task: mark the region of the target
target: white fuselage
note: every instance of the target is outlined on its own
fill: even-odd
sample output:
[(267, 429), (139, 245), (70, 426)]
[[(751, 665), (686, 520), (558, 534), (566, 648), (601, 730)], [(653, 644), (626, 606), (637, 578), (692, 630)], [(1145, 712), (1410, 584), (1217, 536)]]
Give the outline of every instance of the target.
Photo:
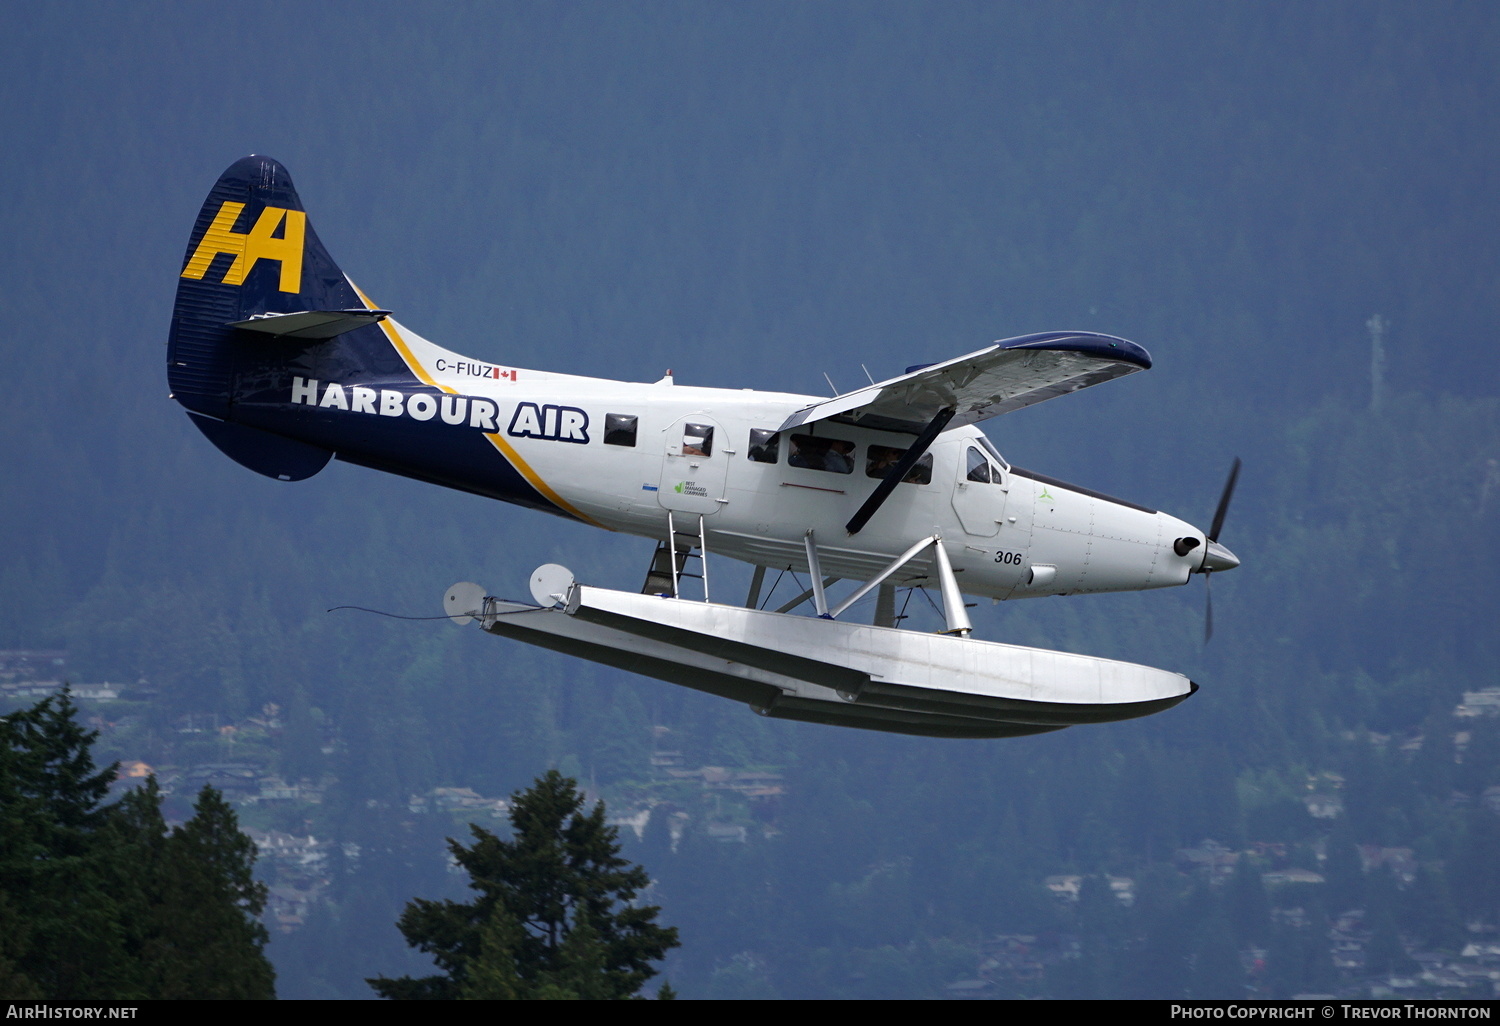
[[(880, 458), (912, 445), (914, 436), (824, 420), (779, 434), (775, 462), (752, 460), (752, 432), (770, 432), (819, 398), (794, 394), (627, 382), (477, 364), (387, 322), (414, 373), (447, 392), (491, 400), (496, 406), (494, 443), (535, 485), (555, 498), (565, 511), (612, 530), (665, 541), (670, 530), (705, 538), (708, 553), (772, 568), (808, 569), (804, 536), (812, 530), (824, 575), (865, 580), (922, 537), (940, 535), (965, 593), (1000, 598), (1137, 590), (1184, 584), (1203, 560), (1202, 547), (1178, 556), (1174, 539), (1205, 536), (1183, 520), (1012, 470), (972, 425), (945, 431), (930, 448), (929, 483), (902, 483), (861, 531), (851, 536), (844, 527), (881, 480)], [(911, 562), (893, 581), (923, 581), (932, 563), (926, 554)], [(608, 425), (628, 424), (633, 417), (633, 437), (620, 428), (607, 438)]]

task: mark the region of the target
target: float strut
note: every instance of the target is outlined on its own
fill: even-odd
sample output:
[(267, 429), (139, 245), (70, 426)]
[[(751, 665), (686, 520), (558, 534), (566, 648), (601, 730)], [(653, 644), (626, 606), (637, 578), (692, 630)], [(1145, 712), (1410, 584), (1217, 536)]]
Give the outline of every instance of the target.
[(935, 549), (948, 628), (944, 633), (966, 638), (972, 629), (949, 557), (940, 539), (935, 542)]
[(835, 619), (856, 602), (882, 583), (897, 570), (921, 553), (928, 545), (940, 544), (938, 537), (934, 535), (917, 542), (854, 592), (851, 596), (831, 611), (831, 617)]
[(812, 579), (814, 604), (818, 616), (824, 618), (830, 618), (819, 559), (817, 555), (815, 537), (813, 529), (808, 529), (804, 539), (807, 558)]
[(757, 609), (765, 574), (765, 567), (757, 565), (754, 570), (745, 606), (751, 609)]

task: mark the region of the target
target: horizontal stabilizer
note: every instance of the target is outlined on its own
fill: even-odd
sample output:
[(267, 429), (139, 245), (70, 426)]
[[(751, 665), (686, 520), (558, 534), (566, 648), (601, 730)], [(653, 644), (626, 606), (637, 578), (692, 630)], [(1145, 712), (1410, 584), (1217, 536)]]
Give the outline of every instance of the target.
[(1089, 332), (1051, 332), (1004, 340), (982, 350), (947, 361), (916, 368), (902, 375), (808, 407), (790, 416), (778, 430), (786, 431), (818, 420), (834, 420), (879, 429), (920, 434), (941, 410), (954, 410), (949, 426), (968, 425), (1152, 366), (1147, 350), (1125, 339)]
[(227, 327), (283, 338), (310, 340), (325, 340), (383, 320), (391, 314), (388, 310), (352, 309), (327, 311), (303, 311), (288, 313), (265, 313), (240, 321), (228, 322)]
[(243, 466), (266, 476), (285, 481), (299, 481), (311, 477), (323, 469), (334, 455), (332, 451), (236, 423), (221, 421), (188, 411), (190, 419), (220, 450)]

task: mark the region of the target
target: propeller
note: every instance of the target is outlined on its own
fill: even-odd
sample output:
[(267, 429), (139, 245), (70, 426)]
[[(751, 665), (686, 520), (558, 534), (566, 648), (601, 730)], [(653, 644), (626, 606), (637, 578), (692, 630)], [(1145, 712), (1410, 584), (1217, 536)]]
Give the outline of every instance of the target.
[(1242, 465), (1241, 458), (1235, 457), (1206, 537), (1208, 542), (1201, 571), (1204, 575), (1206, 600), (1204, 642), (1211, 640), (1213, 633), (1213, 615), (1211, 591), (1211, 573), (1220, 570), (1231, 569), (1239, 565), (1239, 560), (1226, 548), (1217, 543)]
[(1210, 530), (1207, 536), (1210, 542), (1217, 542), (1231, 500), (1234, 492), (1242, 465), (1241, 458), (1235, 457), (1231, 469), (1213, 518)]

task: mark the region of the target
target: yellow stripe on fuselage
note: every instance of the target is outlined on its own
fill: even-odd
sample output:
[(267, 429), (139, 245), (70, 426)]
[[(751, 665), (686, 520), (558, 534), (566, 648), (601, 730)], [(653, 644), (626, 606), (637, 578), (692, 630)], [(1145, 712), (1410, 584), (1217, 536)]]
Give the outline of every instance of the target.
[[(523, 477), (535, 490), (560, 508), (577, 518), (594, 526), (609, 528), (580, 511), (561, 497), (515, 450), (502, 436), (496, 433), (483, 434), (496, 449)], [(400, 335), (393, 323), (387, 318), (377, 322), (410, 370), (425, 384), (450, 394), (458, 394), (456, 390), (433, 379), (421, 365)], [(378, 309), (362, 291), (351, 281), (351, 285), (368, 309)]]

